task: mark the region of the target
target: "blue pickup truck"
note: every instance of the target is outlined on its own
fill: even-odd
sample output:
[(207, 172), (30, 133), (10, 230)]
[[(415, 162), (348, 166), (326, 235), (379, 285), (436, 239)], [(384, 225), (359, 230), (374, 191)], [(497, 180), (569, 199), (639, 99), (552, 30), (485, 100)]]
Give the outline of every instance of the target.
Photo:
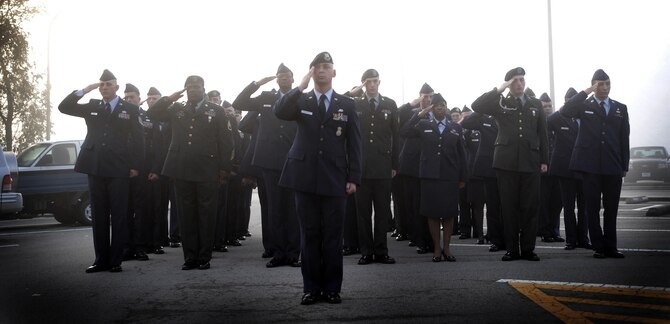
[(42, 142), (29, 147), (17, 156), (19, 178), (16, 190), (23, 195), (23, 217), (27, 217), (52, 213), (56, 220), (64, 224), (71, 224), (92, 225), (91, 213), (87, 175), (74, 172), (74, 166), (82, 144), (83, 140)]

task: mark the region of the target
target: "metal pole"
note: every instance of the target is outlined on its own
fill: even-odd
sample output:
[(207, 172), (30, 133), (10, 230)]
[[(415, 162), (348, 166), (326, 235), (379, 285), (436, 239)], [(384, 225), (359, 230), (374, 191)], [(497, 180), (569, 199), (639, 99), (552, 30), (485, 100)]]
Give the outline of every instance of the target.
[(51, 21), (49, 27), (48, 35), (47, 58), (47, 69), (46, 92), (46, 140), (49, 141), (51, 137), (52, 128), (51, 125), (51, 112), (52, 108), (51, 101), (51, 91), (50, 70), (51, 55), (50, 57), (51, 41), (52, 27), (60, 12), (54, 16), (54, 17)]
[(549, 70), (550, 92), (550, 97), (554, 103), (554, 104), (558, 102), (555, 96), (554, 81), (554, 77), (553, 54), (553, 48), (552, 25), (551, 2), (551, 0), (547, 0), (548, 20), (548, 39), (549, 61)]

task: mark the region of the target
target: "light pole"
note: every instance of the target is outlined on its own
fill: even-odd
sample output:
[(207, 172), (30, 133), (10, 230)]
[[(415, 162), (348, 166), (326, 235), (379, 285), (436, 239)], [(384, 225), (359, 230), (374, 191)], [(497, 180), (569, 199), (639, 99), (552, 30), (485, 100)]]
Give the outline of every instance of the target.
[(51, 81), (50, 83), (51, 58), (50, 54), (51, 48), (51, 41), (52, 27), (54, 23), (60, 14), (60, 10), (54, 17), (51, 21), (49, 26), (48, 33), (47, 56), (47, 69), (46, 92), (46, 140), (49, 141), (51, 136), (52, 127), (51, 122), (51, 112), (52, 108), (51, 101)]
[(553, 54), (553, 40), (552, 23), (551, 4), (551, 0), (547, 0), (548, 20), (548, 43), (549, 56), (548, 54), (549, 60), (549, 70), (550, 92), (550, 97), (554, 103), (558, 102), (555, 96), (554, 85), (554, 77)]

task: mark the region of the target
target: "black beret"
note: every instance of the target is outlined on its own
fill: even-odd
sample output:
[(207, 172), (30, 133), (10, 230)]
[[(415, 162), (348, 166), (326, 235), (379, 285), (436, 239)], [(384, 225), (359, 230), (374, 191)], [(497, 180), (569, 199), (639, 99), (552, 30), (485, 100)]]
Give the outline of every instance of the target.
[(457, 107), (453, 108), (449, 111), (452, 113), (461, 113), (461, 109)]
[(133, 92), (138, 94), (139, 97), (140, 92), (138, 88), (132, 84), (130, 83), (126, 83), (126, 87), (125, 88), (124, 93), (129, 93)]
[(150, 87), (149, 92), (148, 90), (147, 96), (151, 96), (156, 95), (160, 96), (162, 94), (154, 87)]
[(551, 102), (551, 99), (546, 92), (544, 93), (540, 96), (539, 100), (543, 102)]
[(224, 100), (222, 104), (222, 107), (225, 108), (232, 107), (232, 104), (226, 100)]
[(328, 63), (333, 64), (333, 61), (331, 55), (327, 52), (321, 52), (316, 56), (310, 64), (310, 68), (318, 64), (324, 63)]
[(532, 97), (535, 98), (536, 96), (534, 92), (531, 88), (526, 88), (524, 92), (524, 94), (528, 96), (528, 97)]
[(425, 84), (421, 87), (420, 92), (422, 94), (427, 94), (434, 93), (434, 91), (427, 83), (423, 83)]
[(566, 101), (578, 94), (578, 92), (572, 87), (570, 87), (567, 91), (565, 95), (565, 99)]
[(189, 83), (198, 83), (204, 86), (204, 79), (201, 77), (196, 75), (192, 75), (188, 77), (187, 78), (184, 85), (185, 88)]
[(361, 78), (361, 82), (362, 82), (369, 78), (378, 78), (379, 76), (378, 72), (374, 69), (367, 69), (363, 74)]
[(433, 95), (431, 101), (431, 105), (434, 105), (441, 104), (445, 106), (446, 106), (446, 101), (442, 96), (440, 93), (437, 93)]
[(514, 77), (520, 75), (524, 76), (525, 74), (525, 70), (519, 66), (508, 71), (505, 76), (505, 81), (509, 81), (510, 80)]
[(281, 63), (277, 70), (276, 74), (287, 73), (293, 75), (292, 71), (282, 63)]
[(594, 74), (591, 81), (600, 81), (609, 80), (609, 76), (601, 69), (598, 69)]
[(462, 110), (462, 112), (472, 112), (472, 110), (468, 107), (465, 105)]
[(213, 91), (209, 91), (207, 94), (209, 98), (215, 97), (219, 97), (221, 96), (219, 91), (215, 90), (211, 90)]
[(100, 77), (99, 81), (107, 81), (116, 80), (116, 78), (112, 72), (107, 69), (105, 69)]

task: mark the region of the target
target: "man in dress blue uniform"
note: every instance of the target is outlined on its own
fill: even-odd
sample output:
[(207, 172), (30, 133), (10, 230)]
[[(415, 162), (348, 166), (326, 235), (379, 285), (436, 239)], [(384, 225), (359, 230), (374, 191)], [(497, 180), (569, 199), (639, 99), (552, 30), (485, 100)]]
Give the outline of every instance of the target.
[[(358, 220), (357, 224), (360, 250), (362, 255), (357, 264), (364, 265), (374, 262), (385, 264), (394, 264), (396, 260), (388, 255), (387, 234), (390, 225), (388, 221), (391, 214), (391, 182), (397, 170), (399, 151), (397, 105), (393, 100), (380, 94), (379, 89), (380, 82), (378, 70), (368, 68), (361, 77), (361, 88), (365, 88), (365, 92), (355, 98), (357, 113), (359, 117), (361, 130), (363, 162), (362, 183), (355, 194)], [(374, 208), (374, 226), (373, 223), (373, 206)], [(398, 226), (402, 230), (406, 226)]]
[[(572, 250), (578, 247), (583, 248), (592, 249), (588, 237), (588, 225), (585, 217), (584, 202), (581, 177), (579, 173), (574, 171), (569, 170), (570, 161), (579, 129), (578, 121), (574, 118), (567, 118), (556, 111), (547, 117), (548, 131), (554, 133), (554, 143), (549, 166), (549, 175), (558, 178), (560, 187), (564, 218), (565, 230), (566, 250)], [(565, 95), (566, 102), (578, 93), (574, 88), (570, 88)], [(577, 206), (577, 215), (575, 215), (575, 201)]]
[[(209, 269), (213, 248), (219, 184), (226, 181), (230, 174), (232, 154), (234, 147), (231, 124), (221, 107), (205, 100), (204, 80), (199, 76), (194, 75), (187, 77), (183, 89), (160, 99), (148, 110), (149, 117), (159, 121), (170, 122), (173, 136), (163, 169), (164, 174), (174, 179), (182, 242), (185, 262), (181, 270), (189, 270), (197, 268), (202, 270)], [(176, 102), (187, 91), (187, 103)]]
[[(537, 229), (537, 216), (540, 200), (540, 172), (546, 172), (548, 161), (548, 146), (546, 120), (541, 103), (538, 99), (524, 94), (525, 82), (525, 69), (518, 67), (506, 72), (504, 83), (479, 97), (472, 105), (473, 111), (493, 116), (498, 124), (498, 134), (495, 145), (493, 164), (498, 182), (504, 227), (506, 253), (503, 257), (502, 261), (511, 261), (521, 258), (532, 261), (540, 261), (539, 257), (534, 252)], [(509, 88), (508, 97), (503, 97), (502, 92)]]
[[(583, 176), (583, 186), (590, 238), (595, 258), (623, 258), (624, 256), (617, 248), (616, 223), (622, 180), (628, 170), (629, 160), (629, 140), (630, 130), (629, 117), (626, 105), (608, 98), (611, 87), (610, 77), (600, 68), (594, 74), (591, 81), (591, 86), (568, 100), (560, 110), (561, 114), (569, 118), (579, 118), (580, 122), (579, 130), (570, 163), (570, 169), (581, 172)], [(600, 221), (601, 194), (604, 220), (601, 228)], [(586, 98), (590, 93), (595, 93), (590, 97)]]
[[(538, 234), (543, 242), (566, 242), (560, 235), (560, 215), (562, 207), (560, 189), (558, 178), (549, 173), (551, 172), (541, 173), (541, 200), (538, 217)], [(553, 104), (551, 99), (547, 93), (543, 93), (539, 99), (541, 101), (544, 112), (547, 118), (553, 113)], [(548, 170), (552, 169), (551, 162), (553, 159), (554, 146), (556, 145), (556, 134), (552, 130), (548, 128), (549, 160)]]
[[(279, 181), (283, 165), (296, 133), (297, 126), (295, 121), (281, 120), (274, 115), (272, 108), (279, 99), (291, 90), (294, 80), (292, 71), (281, 62), (275, 75), (265, 77), (246, 86), (233, 102), (233, 106), (242, 110), (259, 112), (260, 117), (256, 145), (251, 162), (253, 166), (260, 167), (267, 194), (268, 204), (268, 215), (262, 226), (263, 230), (264, 250), (262, 257), (273, 257), (265, 264), (268, 269), (284, 265), (300, 267), (300, 241), (298, 221), (295, 209), (295, 195), (292, 189), (279, 186)], [(264, 91), (257, 97), (251, 97), (259, 88), (275, 79), (280, 90)]]
[[(116, 78), (109, 70), (104, 70), (99, 82), (94, 83), (81, 90), (74, 91), (63, 100), (58, 107), (60, 112), (85, 119), (87, 126), (87, 134), (75, 166), (75, 171), (88, 174), (88, 178), (93, 220), (93, 238), (96, 257), (94, 263), (86, 269), (87, 273), (104, 271), (121, 272), (123, 250), (128, 238), (127, 216), (128, 212), (129, 184), (130, 178), (138, 176), (143, 154), (143, 138), (142, 127), (139, 121), (139, 107), (122, 100), (116, 93), (119, 88)], [(103, 99), (91, 99), (86, 105), (77, 103), (84, 95), (98, 87)], [(111, 245), (110, 242), (110, 213), (111, 217)]]
[[(311, 63), (309, 73), (305, 75), (298, 87), (291, 90), (282, 97), (273, 109), (277, 117), (284, 120), (295, 120), (297, 124), (297, 133), (285, 163), (279, 184), (295, 190), (296, 207), (300, 226), (301, 242), (302, 268), (304, 291), (301, 304), (305, 305), (314, 304), (322, 297), (329, 303), (341, 303), (340, 293), (343, 275), (342, 237), (347, 195), (354, 194), (361, 181), (361, 140), (358, 118), (352, 98), (336, 94), (332, 88), (332, 80), (336, 75), (331, 55), (326, 51), (317, 55)], [(314, 90), (306, 93), (301, 92), (308, 87), (310, 79), (314, 80)]]

